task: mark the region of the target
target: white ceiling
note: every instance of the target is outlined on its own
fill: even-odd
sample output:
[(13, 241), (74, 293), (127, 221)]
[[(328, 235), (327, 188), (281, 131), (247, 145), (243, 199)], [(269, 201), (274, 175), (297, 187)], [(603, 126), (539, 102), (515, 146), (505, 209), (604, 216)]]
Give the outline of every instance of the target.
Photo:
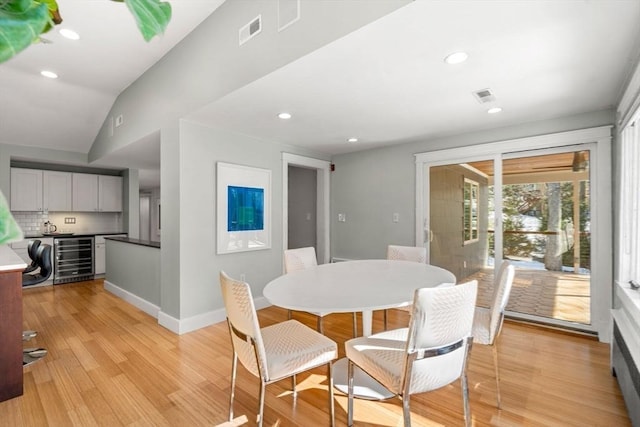
[[(172, 18), (164, 34), (145, 42), (125, 4), (108, 0), (57, 0), (63, 22), (42, 36), (46, 42), (32, 45), (7, 62), (0, 64), (0, 142), (21, 145), (37, 146), (84, 153), (88, 152), (113, 103), (118, 95), (222, 4), (225, 0), (168, 0), (172, 7)], [(80, 40), (72, 41), (61, 36), (58, 31), (64, 27), (79, 32)], [(55, 71), (60, 77), (55, 80), (44, 79), (39, 73), (44, 69)]]
[[(235, 92), (193, 114), (190, 118), (201, 123), (213, 124), (247, 134), (334, 154), (411, 141), (427, 140), (435, 137), (601, 110), (614, 106), (619, 99), (622, 87), (637, 56), (640, 37), (640, 1), (434, 1), (418, 0), (371, 24)], [(498, 99), (489, 105), (478, 103), (471, 92), (489, 87)], [(447, 65), (444, 56), (460, 50), (466, 51), (470, 58), (460, 65)], [(294, 117), (286, 122), (276, 118), (279, 111), (289, 111)], [(489, 115), (486, 110), (493, 105), (503, 107), (503, 113)], [(359, 137), (359, 143), (346, 143), (349, 137)]]
[[(623, 86), (636, 61), (640, 46), (640, 0), (599, 1), (436, 1), (418, 0), (389, 15), (302, 58), (190, 115), (188, 119), (271, 140), (336, 154), (375, 147), (600, 110), (616, 105)], [(174, 13), (165, 35), (144, 43), (125, 5), (107, 0), (59, 0), (63, 25), (79, 32), (82, 38), (77, 42), (68, 41), (53, 31), (44, 36), (54, 43), (32, 46), (0, 67), (0, 142), (37, 146), (87, 153), (116, 96), (223, 2), (223, 0), (170, 0)], [(139, 167), (144, 180), (149, 175), (159, 176), (158, 134), (153, 134), (95, 163), (102, 166)], [(490, 88), (498, 99), (491, 105), (482, 105), (470, 94), (477, 89)], [(459, 49), (469, 53), (468, 62), (454, 66), (443, 63), (444, 56)], [(37, 74), (45, 67), (57, 72), (61, 77), (53, 82)], [(276, 119), (276, 113), (286, 110), (295, 116), (287, 122)], [(494, 104), (504, 108), (501, 114), (488, 115), (485, 110)], [(351, 135), (361, 139), (356, 145), (345, 142)]]

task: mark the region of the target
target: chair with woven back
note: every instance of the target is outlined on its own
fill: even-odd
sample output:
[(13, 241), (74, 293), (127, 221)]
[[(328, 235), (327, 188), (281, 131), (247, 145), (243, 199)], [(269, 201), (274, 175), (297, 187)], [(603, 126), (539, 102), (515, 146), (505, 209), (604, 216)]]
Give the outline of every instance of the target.
[(336, 342), (295, 320), (289, 320), (262, 328), (260, 326), (250, 287), (248, 283), (230, 278), (225, 272), (221, 271), (219, 277), (223, 300), (227, 314), (227, 320), (233, 351), (230, 395), (229, 422), (233, 421), (233, 410), (238, 360), (253, 375), (260, 379), (258, 426), (263, 426), (266, 385), (291, 377), (294, 396), (296, 396), (296, 375), (323, 365), (327, 365), (327, 377), (331, 424), (334, 425), (334, 410), (332, 364), (338, 355)]
[(354, 366), (358, 366), (402, 400), (404, 427), (411, 426), (410, 395), (436, 390), (460, 379), (462, 392), (465, 425), (470, 427), (470, 412), (466, 371), (468, 355), (473, 339), (471, 335), (477, 291), (477, 280), (453, 286), (416, 289), (414, 296), (409, 327), (382, 332), (368, 337), (361, 337), (349, 340), (345, 344), (346, 355), (348, 359), (348, 426), (353, 425)]
[(497, 408), (501, 408), (500, 384), (497, 341), (501, 331), (504, 318), (504, 314), (509, 298), (515, 274), (515, 268), (513, 264), (508, 261), (503, 261), (498, 271), (490, 307), (476, 307), (473, 326), (473, 339), (475, 344), (486, 345), (491, 346), (493, 355), (496, 383)]

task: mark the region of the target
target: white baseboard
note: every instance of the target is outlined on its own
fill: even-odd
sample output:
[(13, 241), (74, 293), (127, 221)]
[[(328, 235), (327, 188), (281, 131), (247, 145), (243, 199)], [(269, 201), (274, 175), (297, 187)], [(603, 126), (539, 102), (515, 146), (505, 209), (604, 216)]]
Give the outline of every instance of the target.
[[(226, 320), (226, 310), (222, 308), (183, 319), (177, 319), (166, 313), (162, 312), (159, 307), (129, 292), (104, 279), (104, 288), (108, 291), (133, 305), (148, 314), (158, 319), (158, 323), (162, 326), (179, 335), (209, 326)], [(254, 298), (255, 309), (260, 309), (268, 307), (272, 305), (263, 297)]]
[[(226, 320), (226, 311), (223, 307), (215, 310), (200, 314), (184, 319), (177, 319), (161, 311), (158, 314), (158, 323), (162, 326), (179, 335), (191, 332)], [(257, 309), (265, 308), (271, 305), (264, 297), (254, 298), (254, 303)]]
[(104, 279), (104, 288), (108, 291), (122, 299), (128, 302), (141, 310), (157, 319), (160, 311), (160, 307), (128, 291), (123, 289), (112, 283)]

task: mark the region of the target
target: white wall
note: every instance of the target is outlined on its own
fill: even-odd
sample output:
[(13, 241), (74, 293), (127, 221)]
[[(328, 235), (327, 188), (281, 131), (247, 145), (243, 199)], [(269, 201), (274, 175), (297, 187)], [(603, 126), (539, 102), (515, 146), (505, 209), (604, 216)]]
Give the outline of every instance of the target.
[[(219, 273), (222, 269), (234, 278), (244, 274), (251, 285), (255, 297), (261, 297), (263, 286), (282, 273), (282, 166), (281, 155), (283, 151), (328, 161), (326, 156), (305, 150), (199, 125), (181, 120), (178, 134), (173, 127), (163, 128), (161, 149), (162, 171), (161, 183), (162, 215), (162, 282), (161, 311), (180, 321), (205, 317), (223, 307), (219, 286)], [(217, 161), (268, 169), (272, 170), (271, 199), (272, 218), (271, 249), (220, 255), (216, 254), (216, 165)]]
[[(331, 192), (331, 219), (332, 257), (359, 259), (366, 258), (385, 258), (387, 244), (391, 242), (402, 245), (413, 245), (415, 241), (415, 154), (449, 148), (468, 146), (529, 136), (614, 124), (615, 115), (611, 109), (603, 111), (503, 128), (492, 129), (426, 141), (418, 143), (407, 144), (335, 156), (332, 160), (336, 170), (332, 173)], [(338, 213), (346, 213), (347, 222), (337, 222)], [(392, 223), (393, 213), (400, 213), (399, 223)]]

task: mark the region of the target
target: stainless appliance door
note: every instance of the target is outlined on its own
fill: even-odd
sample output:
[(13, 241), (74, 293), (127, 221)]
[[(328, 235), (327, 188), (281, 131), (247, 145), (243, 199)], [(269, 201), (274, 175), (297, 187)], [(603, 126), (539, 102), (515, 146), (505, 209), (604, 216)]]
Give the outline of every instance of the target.
[(73, 238), (58, 238), (54, 239), (54, 284), (93, 279), (94, 275), (94, 237), (75, 237)]

